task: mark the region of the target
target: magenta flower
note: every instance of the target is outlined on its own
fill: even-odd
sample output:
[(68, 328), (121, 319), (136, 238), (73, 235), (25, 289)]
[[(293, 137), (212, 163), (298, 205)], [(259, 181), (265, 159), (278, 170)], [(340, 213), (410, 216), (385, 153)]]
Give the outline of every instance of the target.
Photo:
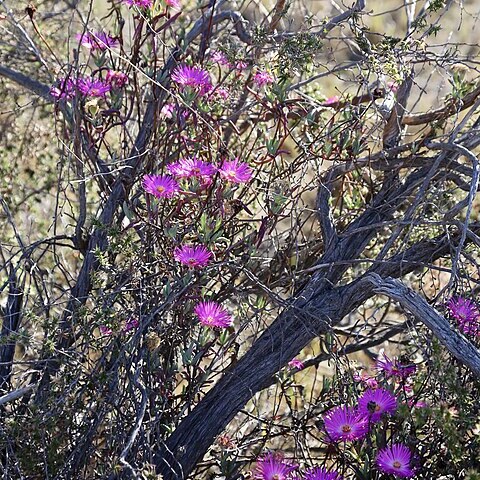
[(166, 5), (170, 7), (175, 10), (181, 10), (181, 5), (179, 0), (165, 0)]
[(110, 84), (114, 89), (120, 89), (125, 86), (128, 82), (128, 77), (125, 73), (118, 71), (112, 70), (108, 70), (107, 74), (106, 75), (106, 83)]
[(218, 87), (211, 93), (210, 98), (214, 98), (219, 99), (226, 100), (230, 97), (230, 92), (228, 88), (226, 87)]
[(304, 480), (342, 480), (342, 477), (337, 472), (333, 471), (329, 472), (323, 468), (317, 467), (310, 469), (305, 472)]
[(111, 85), (101, 80), (95, 80), (90, 77), (82, 77), (77, 79), (76, 84), (79, 91), (84, 95), (90, 97), (104, 97), (111, 89)]
[(128, 332), (135, 329), (139, 326), (139, 322), (138, 319), (134, 318), (129, 319), (124, 325), (123, 330), (124, 332)]
[(232, 325), (233, 321), (232, 317), (228, 314), (227, 310), (223, 308), (220, 304), (212, 301), (206, 301), (200, 303), (195, 307), (194, 312), (198, 316), (200, 323), (207, 327), (211, 327), (224, 328), (228, 327)]
[(50, 95), (57, 99), (72, 99), (75, 95), (75, 82), (69, 78), (68, 79), (62, 78), (57, 81), (57, 85), (51, 87), (50, 91)]
[(359, 412), (366, 417), (372, 422), (374, 423), (381, 421), (383, 414), (393, 414), (397, 408), (397, 401), (395, 396), (389, 391), (385, 389), (379, 388), (375, 390), (368, 390), (364, 392), (358, 401)]
[(408, 478), (414, 476), (414, 471), (410, 466), (412, 458), (411, 452), (407, 446), (400, 444), (394, 444), (383, 449), (377, 454), (376, 462), (379, 469), (384, 473), (391, 474), (399, 478)]
[(236, 70), (240, 72), (241, 72), (247, 69), (248, 67), (248, 63), (244, 61), (238, 61), (235, 65)]
[(234, 183), (245, 183), (249, 181), (252, 177), (252, 171), (247, 163), (241, 163), (237, 158), (231, 161), (224, 161), (221, 166), (218, 170), (221, 177), (229, 182)]
[(108, 336), (112, 334), (113, 332), (110, 328), (104, 325), (101, 325), (99, 328), (101, 335), (106, 336)]
[(335, 442), (338, 441), (353, 441), (364, 437), (368, 430), (368, 420), (355, 409), (347, 406), (339, 406), (327, 412), (328, 413), (323, 416), (325, 429), (330, 440)]
[(264, 70), (258, 70), (255, 74), (253, 78), (253, 82), (260, 87), (261, 87), (268, 84), (273, 84), (274, 80), (273, 76), (268, 72)]
[(301, 370), (305, 367), (304, 366), (303, 362), (295, 358), (288, 362), (288, 366), (293, 369)]
[(255, 471), (255, 478), (261, 480), (286, 480), (291, 478), (291, 473), (298, 467), (285, 461), (281, 455), (270, 453), (258, 460)]
[(457, 320), (458, 327), (464, 334), (471, 335), (480, 335), (480, 313), (476, 304), (470, 300), (462, 297), (453, 298), (453, 297), (448, 300), (447, 309), (452, 317)]
[(207, 248), (202, 245), (193, 246), (187, 245), (175, 248), (174, 254), (174, 258), (181, 263), (188, 266), (192, 268), (202, 267), (208, 264), (212, 255), (212, 254)]
[(166, 175), (145, 175), (142, 184), (145, 191), (150, 194), (153, 195), (157, 198), (169, 198), (175, 195), (179, 191), (179, 187), (176, 181), (172, 178)]
[(382, 372), (386, 378), (392, 377), (396, 377), (400, 379), (405, 379), (416, 372), (416, 365), (412, 364), (407, 365), (402, 363), (397, 359), (392, 360), (384, 354), (378, 356), (376, 363), (376, 367), (377, 371)]
[(322, 104), (326, 106), (338, 103), (340, 99), (339, 96), (335, 96), (337, 95), (330, 97), (326, 99)]
[(197, 91), (200, 95), (204, 95), (210, 91), (212, 87), (210, 76), (208, 72), (200, 68), (188, 66), (189, 65), (181, 65), (174, 70), (171, 77), (172, 81), (183, 87), (190, 87)]
[(220, 65), (229, 68), (233, 67), (232, 66), (227, 57), (224, 53), (218, 50), (215, 50), (211, 52), (210, 57), (211, 61)]
[(180, 160), (167, 166), (168, 171), (173, 175), (183, 178), (188, 178), (197, 177), (203, 179), (207, 179), (216, 173), (216, 168), (211, 164), (203, 161), (194, 156), (192, 157), (187, 157)]
[(87, 48), (93, 52), (93, 51), (97, 50), (104, 51), (110, 48), (116, 48), (119, 44), (117, 39), (103, 32), (87, 32), (85, 33), (76, 35), (76, 39), (80, 42), (81, 45)]
[(139, 8), (148, 8), (152, 7), (153, 3), (153, 0), (123, 0), (123, 4), (124, 3), (130, 7), (135, 6)]
[(175, 105), (172, 103), (167, 103), (162, 107), (161, 112), (160, 112), (163, 117), (171, 119), (172, 117), (173, 119), (173, 114), (175, 110)]

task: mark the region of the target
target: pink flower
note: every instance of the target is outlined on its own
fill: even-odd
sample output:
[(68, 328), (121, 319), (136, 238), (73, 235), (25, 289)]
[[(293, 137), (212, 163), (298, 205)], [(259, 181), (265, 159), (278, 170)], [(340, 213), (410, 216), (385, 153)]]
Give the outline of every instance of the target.
[(288, 366), (293, 369), (301, 370), (305, 367), (304, 366), (303, 362), (295, 358), (288, 362)]
[(286, 480), (291, 478), (291, 473), (298, 467), (285, 461), (281, 455), (272, 453), (270, 453), (258, 460), (255, 471), (255, 478), (261, 480)]
[(342, 480), (342, 477), (337, 472), (333, 471), (329, 472), (323, 468), (316, 467), (306, 471), (305, 474), (304, 480)]
[(128, 83), (128, 76), (124, 73), (119, 71), (109, 70), (108, 71), (106, 75), (106, 82), (116, 89), (120, 89)]
[(329, 105), (336, 104), (340, 100), (339, 96), (335, 96), (337, 95), (330, 97), (326, 99), (323, 103), (323, 105), (327, 106)]
[(172, 178), (166, 175), (145, 175), (142, 183), (144, 190), (148, 193), (153, 195), (157, 198), (169, 198), (175, 195), (179, 191), (179, 187), (176, 181)]
[(181, 10), (181, 5), (179, 0), (165, 0), (166, 5), (170, 7), (175, 10)]
[(172, 103), (168, 103), (164, 105), (161, 110), (161, 115), (165, 117), (170, 119), (173, 117), (173, 113), (175, 109), (175, 105)]
[(347, 406), (338, 406), (328, 412), (323, 416), (325, 429), (330, 440), (335, 442), (338, 441), (353, 441), (364, 437), (368, 431), (368, 420), (355, 409)]
[(103, 32), (87, 32), (83, 34), (77, 34), (76, 38), (80, 43), (83, 46), (91, 50), (92, 52), (96, 50), (104, 51), (110, 48), (116, 48), (119, 44), (117, 39)]
[(241, 72), (247, 69), (248, 67), (248, 63), (244, 61), (237, 61), (235, 65), (235, 69), (240, 72)]
[(211, 164), (203, 161), (194, 156), (192, 157), (187, 157), (180, 160), (167, 166), (169, 173), (181, 178), (188, 178), (197, 177), (206, 180), (216, 173), (216, 168)]
[(383, 449), (377, 454), (376, 462), (379, 469), (384, 473), (393, 475), (399, 478), (408, 478), (414, 476), (414, 471), (410, 466), (412, 458), (411, 452), (407, 446), (400, 444), (394, 444)]
[(374, 390), (366, 390), (358, 400), (359, 412), (366, 417), (372, 422), (375, 423), (381, 421), (383, 415), (388, 414), (393, 414), (397, 408), (397, 401), (395, 396), (389, 391), (381, 388)]
[(264, 70), (258, 70), (255, 74), (253, 78), (253, 82), (259, 86), (260, 87), (261, 87), (268, 84), (273, 84), (274, 80), (273, 76), (268, 72)]
[(198, 91), (199, 95), (204, 95), (212, 89), (211, 79), (209, 73), (205, 70), (195, 67), (191, 67), (187, 65), (181, 65), (176, 68), (172, 74), (171, 78), (174, 82), (183, 87), (190, 87)]
[(82, 77), (77, 79), (76, 84), (79, 91), (84, 95), (90, 97), (104, 97), (111, 89), (111, 85), (101, 80), (95, 80), (90, 77)]
[(174, 258), (181, 263), (188, 266), (192, 268), (202, 267), (208, 264), (212, 255), (212, 253), (202, 245), (193, 246), (187, 245), (175, 248), (174, 254)]
[(124, 3), (131, 7), (135, 6), (139, 8), (148, 8), (152, 7), (153, 3), (153, 0), (123, 0), (123, 4)]
[(226, 87), (217, 87), (211, 94), (209, 98), (210, 98), (214, 97), (218, 99), (219, 98), (223, 100), (227, 100), (230, 96), (230, 92), (228, 88)]
[(471, 335), (480, 335), (480, 313), (477, 305), (468, 299), (462, 297), (452, 298), (448, 299), (447, 308), (452, 317), (457, 320), (458, 327), (464, 334)]
[(128, 332), (135, 329), (139, 326), (139, 322), (138, 319), (134, 318), (132, 318), (126, 322), (123, 328), (124, 333), (125, 332)]
[(68, 79), (62, 78), (57, 81), (57, 86), (52, 86), (50, 90), (50, 95), (57, 99), (72, 99), (75, 95), (75, 82), (69, 78)]
[(207, 327), (211, 327), (224, 328), (228, 327), (232, 325), (233, 321), (232, 317), (228, 314), (227, 310), (223, 308), (220, 304), (212, 301), (205, 301), (207, 302), (202, 302), (197, 305), (194, 310), (195, 314), (198, 316), (200, 323)]
[(232, 183), (246, 183), (251, 179), (252, 175), (252, 171), (247, 163), (240, 163), (238, 159), (235, 159), (231, 161), (224, 161), (219, 169), (220, 176), (224, 179)]
[(383, 353), (378, 356), (376, 363), (376, 368), (378, 372), (383, 372), (386, 378), (395, 377), (405, 379), (416, 372), (416, 365), (412, 364), (408, 365), (402, 364), (399, 360), (395, 359), (392, 360)]
[(108, 336), (112, 334), (113, 333), (111, 329), (108, 327), (104, 325), (101, 325), (99, 328), (101, 334), (105, 336)]
[(227, 57), (224, 53), (218, 50), (215, 50), (211, 52), (210, 57), (211, 61), (220, 65), (229, 68), (233, 67), (232, 66)]

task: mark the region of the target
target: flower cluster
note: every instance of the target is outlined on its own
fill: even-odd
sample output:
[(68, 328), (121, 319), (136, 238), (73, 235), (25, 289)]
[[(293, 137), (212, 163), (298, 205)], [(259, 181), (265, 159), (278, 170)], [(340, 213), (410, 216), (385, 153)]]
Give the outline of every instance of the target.
[(480, 336), (480, 308), (472, 301), (462, 297), (451, 297), (447, 304), (447, 310), (450, 315), (457, 323), (459, 330), (463, 333), (470, 336)]
[(82, 34), (77, 34), (76, 37), (80, 44), (84, 47), (88, 49), (92, 52), (98, 51), (104, 51), (110, 48), (114, 48), (118, 47), (119, 43), (117, 39), (104, 32), (87, 32)]
[(50, 93), (54, 98), (59, 99), (70, 100), (78, 93), (86, 97), (100, 97), (105, 98), (106, 94), (112, 90), (112, 88), (121, 88), (126, 84), (128, 79), (124, 73), (109, 71), (107, 74), (106, 80), (91, 78), (93, 77), (63, 78), (59, 79), (56, 85), (51, 88)]

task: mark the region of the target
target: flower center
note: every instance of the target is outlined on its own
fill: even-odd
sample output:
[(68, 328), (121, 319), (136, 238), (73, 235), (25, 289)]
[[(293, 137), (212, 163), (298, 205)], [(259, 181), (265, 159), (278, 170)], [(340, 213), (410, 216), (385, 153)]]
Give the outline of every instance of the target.
[(397, 469), (400, 469), (402, 466), (402, 464), (397, 460), (393, 462), (393, 467)]
[(342, 432), (344, 433), (348, 433), (352, 431), (351, 426), (347, 424), (348, 425), (343, 425), (342, 428)]
[(188, 259), (187, 263), (191, 266), (195, 266), (197, 263), (197, 262), (195, 258), (192, 258)]
[(205, 318), (205, 322), (209, 324), (213, 324), (214, 322), (214, 317), (212, 316), (208, 316)]
[(381, 410), (381, 408), (379, 404), (375, 404), (374, 411), (377, 412)]
[(163, 193), (165, 191), (165, 187), (161, 186), (157, 186), (156, 189), (158, 193)]

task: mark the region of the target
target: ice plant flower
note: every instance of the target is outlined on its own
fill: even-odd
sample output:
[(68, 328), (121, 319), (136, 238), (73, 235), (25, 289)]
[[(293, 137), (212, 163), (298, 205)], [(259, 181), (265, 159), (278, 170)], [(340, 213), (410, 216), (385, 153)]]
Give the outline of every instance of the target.
[(339, 96), (335, 96), (337, 95), (330, 97), (326, 99), (322, 104), (326, 106), (338, 103), (340, 99)]
[(458, 298), (451, 297), (447, 304), (447, 308), (451, 316), (457, 321), (459, 330), (468, 335), (480, 335), (480, 313), (476, 304), (470, 300), (462, 297), (456, 297)]
[(101, 325), (99, 328), (100, 333), (105, 336), (108, 336), (112, 334), (113, 332), (110, 328), (104, 325)]
[(291, 474), (297, 467), (294, 465), (285, 461), (281, 455), (270, 453), (258, 460), (255, 471), (255, 478), (261, 480), (286, 480), (291, 478)]
[(134, 318), (132, 318), (126, 322), (123, 328), (124, 333), (125, 332), (128, 332), (135, 329), (139, 326), (139, 322), (138, 319)]
[(375, 423), (381, 420), (384, 414), (393, 414), (397, 408), (397, 401), (395, 396), (389, 391), (383, 388), (379, 388), (375, 390), (366, 390), (358, 400), (358, 411), (370, 420), (369, 421)]
[(166, 5), (170, 7), (174, 10), (181, 10), (181, 5), (179, 0), (165, 0)]
[(416, 365), (412, 364), (407, 365), (402, 363), (397, 359), (392, 360), (387, 356), (383, 352), (377, 357), (376, 366), (376, 370), (384, 374), (386, 378), (395, 377), (402, 379), (405, 379), (412, 375), (416, 372)]
[(155, 196), (157, 198), (169, 198), (175, 195), (179, 191), (179, 187), (177, 183), (174, 179), (167, 175), (145, 175), (142, 184), (145, 191), (150, 194)]
[(378, 468), (384, 473), (393, 475), (399, 478), (408, 478), (414, 476), (414, 471), (410, 466), (412, 458), (411, 452), (407, 446), (400, 444), (392, 444), (392, 445), (381, 450), (378, 454), (376, 460)]
[(93, 52), (96, 50), (104, 51), (110, 48), (114, 48), (118, 47), (119, 43), (117, 39), (104, 32), (88, 32), (76, 35), (76, 39), (80, 42), (81, 45)]
[(167, 103), (162, 107), (161, 112), (160, 112), (163, 117), (171, 119), (172, 117), (173, 119), (173, 113), (175, 109), (175, 105), (172, 103)]
[(301, 370), (305, 367), (304, 366), (303, 362), (295, 358), (288, 362), (288, 366), (293, 369)]
[(75, 95), (75, 83), (71, 78), (66, 79), (62, 78), (57, 81), (57, 85), (51, 87), (50, 91), (50, 95), (57, 99), (72, 99)]
[(203, 161), (194, 156), (192, 157), (187, 157), (180, 160), (167, 166), (169, 173), (181, 178), (188, 178), (197, 177), (203, 179), (207, 179), (216, 173), (216, 168), (211, 164)]
[(189, 245), (183, 245), (185, 246), (177, 247), (174, 251), (174, 258), (181, 263), (190, 267), (191, 268), (197, 268), (202, 267), (208, 264), (211, 258), (212, 254), (207, 248), (202, 245), (193, 246)]
[(304, 480), (342, 480), (342, 478), (337, 472), (333, 471), (329, 472), (323, 468), (317, 467), (313, 467), (315, 468), (310, 469), (305, 472)]
[(139, 8), (148, 8), (152, 7), (153, 3), (153, 0), (123, 0), (123, 4), (124, 3), (130, 7), (135, 6)]
[(219, 65), (231, 68), (232, 66), (227, 57), (224, 53), (218, 50), (215, 50), (210, 53), (210, 60), (215, 63), (218, 63)]
[(274, 82), (274, 78), (273, 77), (270, 73), (265, 70), (258, 70), (255, 74), (253, 78), (253, 82), (258, 86), (261, 87), (268, 84), (272, 84)]
[(190, 87), (197, 91), (200, 95), (204, 95), (210, 91), (212, 87), (210, 76), (208, 72), (200, 68), (188, 66), (189, 65), (179, 65), (173, 72), (171, 78), (173, 82), (183, 87)]
[(252, 177), (252, 171), (248, 164), (239, 162), (238, 158), (231, 161), (224, 161), (221, 166), (218, 170), (221, 177), (229, 182), (234, 183), (245, 183), (249, 181)]
[(128, 82), (128, 77), (125, 73), (118, 71), (112, 70), (108, 70), (107, 74), (106, 75), (106, 83), (110, 84), (114, 89), (119, 89), (125, 86)]
[(325, 429), (327, 433), (329, 440), (336, 442), (337, 441), (353, 441), (364, 437), (368, 430), (368, 420), (355, 409), (347, 406), (338, 406), (328, 412), (323, 416)]
[(232, 325), (233, 321), (227, 310), (217, 303), (212, 301), (206, 301), (200, 303), (195, 307), (194, 311), (202, 325), (209, 327), (226, 328)]
[(90, 97), (104, 97), (111, 89), (111, 85), (107, 83), (102, 80), (96, 80), (89, 77), (82, 77), (77, 79), (76, 84), (79, 91), (84, 95)]

